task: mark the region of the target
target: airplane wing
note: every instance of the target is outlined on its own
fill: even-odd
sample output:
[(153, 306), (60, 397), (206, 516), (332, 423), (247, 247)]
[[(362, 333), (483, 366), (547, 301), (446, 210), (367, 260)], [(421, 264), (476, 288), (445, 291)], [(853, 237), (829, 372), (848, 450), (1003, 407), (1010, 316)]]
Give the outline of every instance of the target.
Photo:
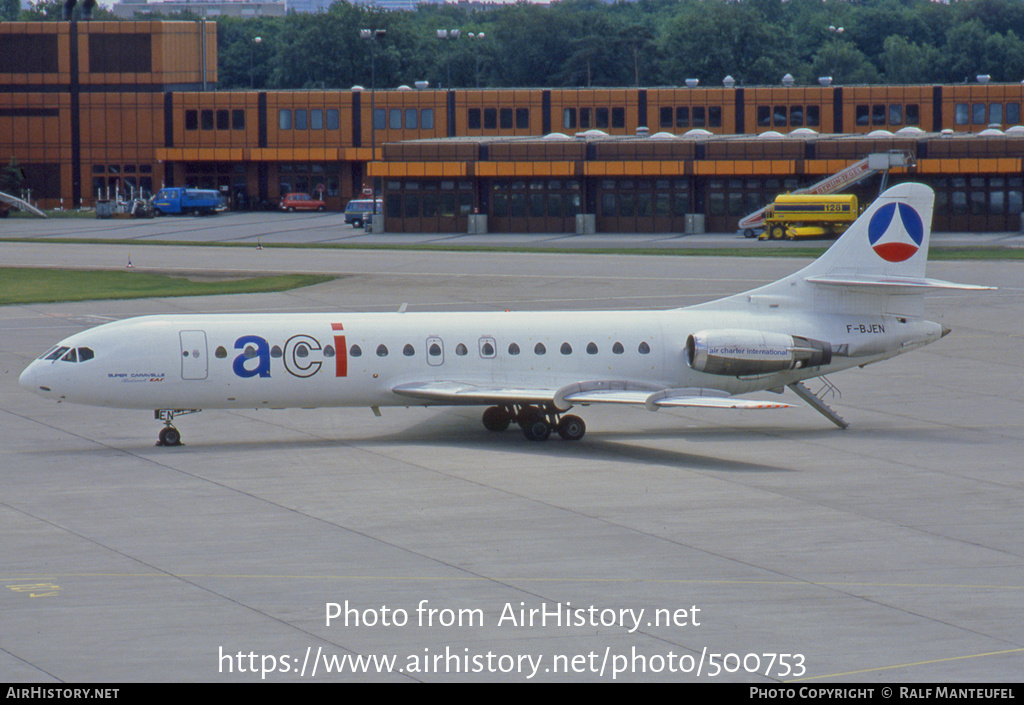
[(407, 383), (395, 386), (392, 390), (396, 394), (437, 403), (456, 405), (548, 403), (563, 411), (575, 405), (601, 404), (605, 403), (642, 405), (652, 411), (665, 407), (692, 407), (730, 409), (766, 409), (789, 408), (789, 404), (772, 401), (743, 399), (718, 390), (695, 388), (672, 389), (622, 380), (596, 380), (576, 383), (557, 389), (488, 386), (450, 381)]
[(16, 208), (30, 212), (39, 217), (45, 218), (47, 217), (45, 213), (26, 201), (12, 195), (0, 191), (0, 201)]

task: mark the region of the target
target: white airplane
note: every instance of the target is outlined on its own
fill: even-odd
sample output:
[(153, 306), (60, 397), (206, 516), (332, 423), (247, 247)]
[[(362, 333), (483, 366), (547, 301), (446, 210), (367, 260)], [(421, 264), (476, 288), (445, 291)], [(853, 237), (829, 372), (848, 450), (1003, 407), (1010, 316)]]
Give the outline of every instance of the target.
[(826, 253), (799, 272), (752, 291), (684, 309), (647, 311), (456, 313), (213, 314), (145, 316), (106, 324), (66, 338), (29, 365), (20, 377), (20, 385), (48, 399), (115, 408), (152, 409), (163, 423), (159, 444), (177, 446), (182, 437), (172, 423), (175, 416), (209, 408), (370, 407), (377, 415), (382, 406), (482, 405), (484, 427), (497, 432), (517, 421), (529, 440), (545, 440), (554, 429), (566, 440), (579, 440), (586, 430), (582, 418), (567, 413), (573, 406), (605, 403), (639, 405), (653, 411), (665, 407), (759, 409), (788, 407), (785, 403), (742, 398), (736, 395), (790, 389), (842, 429), (848, 425), (802, 382), (901, 354), (943, 338), (950, 329), (922, 318), (924, 293), (933, 289), (987, 289), (925, 278), (934, 193), (924, 185), (907, 183), (888, 189)]

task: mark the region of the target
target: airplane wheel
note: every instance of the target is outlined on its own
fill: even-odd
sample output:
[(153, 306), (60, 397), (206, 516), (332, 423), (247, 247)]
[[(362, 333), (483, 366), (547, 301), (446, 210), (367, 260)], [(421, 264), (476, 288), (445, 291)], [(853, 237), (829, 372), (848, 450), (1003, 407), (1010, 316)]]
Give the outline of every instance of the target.
[(168, 446), (177, 446), (181, 444), (181, 434), (176, 428), (168, 426), (162, 429), (159, 434), (159, 445)]
[(483, 414), (483, 425), (490, 431), (500, 432), (507, 429), (511, 421), (511, 417), (507, 410), (501, 407), (495, 406), (486, 409)]
[(529, 440), (534, 441), (542, 441), (547, 440), (551, 432), (551, 426), (544, 420), (539, 418), (523, 428), (525, 437)]
[(562, 417), (558, 425), (557, 430), (558, 434), (565, 440), (574, 441), (578, 441), (584, 436), (586, 428), (585, 423), (582, 418), (574, 415), (567, 415)]

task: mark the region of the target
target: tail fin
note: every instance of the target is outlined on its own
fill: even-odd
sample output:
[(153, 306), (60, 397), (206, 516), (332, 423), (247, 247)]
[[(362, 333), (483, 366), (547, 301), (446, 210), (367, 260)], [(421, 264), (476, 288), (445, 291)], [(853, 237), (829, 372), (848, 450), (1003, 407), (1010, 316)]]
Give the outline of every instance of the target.
[(865, 314), (889, 313), (919, 316), (923, 310), (923, 295), (927, 290), (938, 288), (981, 289), (989, 288), (957, 284), (925, 278), (933, 210), (934, 194), (930, 187), (915, 183), (904, 183), (886, 190), (822, 256), (795, 274), (749, 292), (705, 305), (710, 308), (733, 308), (740, 299), (751, 305), (764, 307)]
[(915, 183), (904, 183), (885, 190), (824, 255), (800, 272), (803, 278), (820, 281), (845, 278), (883, 280), (907, 280), (922, 279), (925, 275), (932, 221), (934, 194), (930, 187)]
[(800, 273), (806, 278), (830, 278), (851, 275), (855, 277), (913, 279), (923, 278), (928, 260), (928, 245), (932, 232), (932, 209), (936, 195), (923, 183), (900, 183), (887, 191), (869, 206), (834, 245)]

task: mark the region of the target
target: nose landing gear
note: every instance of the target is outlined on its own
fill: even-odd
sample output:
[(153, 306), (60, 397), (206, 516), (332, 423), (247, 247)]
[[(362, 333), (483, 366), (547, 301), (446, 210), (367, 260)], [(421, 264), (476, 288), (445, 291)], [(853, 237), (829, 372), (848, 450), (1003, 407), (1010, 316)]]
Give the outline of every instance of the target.
[(157, 446), (177, 446), (181, 445), (181, 433), (173, 426), (173, 418), (177, 415), (182, 415), (194, 413), (198, 413), (201, 409), (159, 409), (154, 411), (154, 418), (164, 422), (164, 427), (159, 431)]
[(483, 424), (489, 430), (498, 432), (506, 430), (513, 420), (519, 425), (527, 439), (533, 441), (543, 441), (548, 439), (554, 430), (565, 440), (578, 441), (584, 436), (586, 427), (583, 419), (575, 415), (563, 415), (552, 405), (539, 406), (510, 404), (502, 406), (493, 406), (486, 409), (483, 415)]

